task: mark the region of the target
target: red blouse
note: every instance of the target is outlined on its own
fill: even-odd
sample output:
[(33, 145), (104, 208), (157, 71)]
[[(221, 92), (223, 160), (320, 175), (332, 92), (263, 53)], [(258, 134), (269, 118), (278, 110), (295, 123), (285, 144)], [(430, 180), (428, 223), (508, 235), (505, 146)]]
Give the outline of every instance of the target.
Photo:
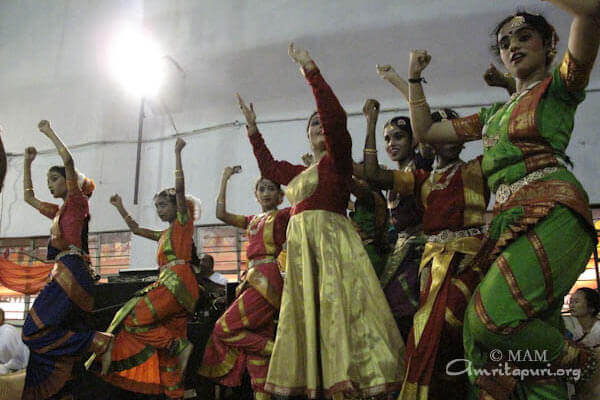
[[(318, 163), (318, 185), (315, 191), (309, 196), (293, 206), (291, 212), (294, 215), (306, 210), (325, 210), (345, 215), (350, 193), (352, 174), (352, 142), (346, 126), (347, 117), (345, 112), (329, 85), (325, 81), (317, 68), (306, 73), (306, 79), (311, 86), (316, 100), (317, 108), (326, 143), (327, 152)], [(307, 168), (300, 165), (294, 165), (288, 162), (275, 160), (265, 144), (261, 134), (257, 133), (249, 136), (262, 176), (285, 186), (295, 177)]]
[(247, 257), (249, 260), (267, 256), (277, 257), (281, 251), (282, 247), (286, 240), (286, 232), (290, 216), (291, 208), (287, 208), (280, 210), (274, 210), (270, 212), (257, 215), (247, 216), (239, 216), (239, 220), (234, 225), (246, 230), (248, 238)]
[(40, 213), (49, 218), (54, 220), (51, 230), (51, 244), (56, 247), (62, 249), (72, 245), (82, 248), (82, 233), (86, 218), (89, 217), (88, 199), (81, 191), (76, 182), (67, 182), (68, 194), (66, 199), (62, 207), (52, 203), (42, 202), (39, 209)]
[(481, 226), (485, 224), (485, 213), (490, 195), (481, 170), (481, 156), (475, 159), (454, 168), (450, 168), (439, 175), (435, 175), (435, 179), (431, 181), (431, 172), (419, 169), (412, 172), (394, 171), (394, 190), (406, 195), (413, 193), (418, 200), (424, 212), (423, 217), (423, 228), (426, 233), (433, 234), (446, 229), (457, 231)]

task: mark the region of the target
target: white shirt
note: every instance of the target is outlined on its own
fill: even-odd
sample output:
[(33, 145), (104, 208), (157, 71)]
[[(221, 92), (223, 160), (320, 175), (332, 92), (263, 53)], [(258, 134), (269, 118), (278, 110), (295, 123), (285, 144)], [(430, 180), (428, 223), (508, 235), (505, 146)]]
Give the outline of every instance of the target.
[(213, 282), (217, 284), (222, 286), (226, 286), (228, 282), (227, 278), (225, 276), (218, 272), (213, 272), (213, 273), (208, 279)]
[(0, 375), (6, 374), (14, 370), (26, 368), (29, 357), (29, 349), (22, 341), (20, 332), (14, 326), (4, 323), (6, 324), (0, 325)]

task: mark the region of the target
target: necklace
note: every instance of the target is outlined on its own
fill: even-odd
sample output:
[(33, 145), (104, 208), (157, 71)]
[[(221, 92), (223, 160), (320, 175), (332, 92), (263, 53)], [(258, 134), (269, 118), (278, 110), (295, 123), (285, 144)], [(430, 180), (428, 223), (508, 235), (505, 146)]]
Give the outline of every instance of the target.
[[(464, 163), (461, 159), (457, 159), (457, 160), (439, 169), (435, 168), (431, 171), (429, 178), (430, 183), (432, 186), (431, 190), (442, 190), (448, 187), (450, 182), (457, 171)], [(435, 182), (435, 175), (439, 174), (441, 179), (443, 174), (450, 169), (450, 171), (443, 183)]]

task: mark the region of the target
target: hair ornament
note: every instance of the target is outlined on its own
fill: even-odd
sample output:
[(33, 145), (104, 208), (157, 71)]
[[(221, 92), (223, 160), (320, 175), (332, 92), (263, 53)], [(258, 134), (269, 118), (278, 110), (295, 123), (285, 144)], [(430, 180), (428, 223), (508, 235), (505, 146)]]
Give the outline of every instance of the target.
[(526, 23), (525, 18), (525, 17), (521, 15), (516, 15), (518, 16), (514, 16), (509, 23), (509, 27), (513, 29), (519, 28), (520, 27)]
[(190, 210), (190, 215), (193, 219), (194, 223), (200, 220), (202, 213), (202, 201), (198, 198), (192, 195), (186, 195), (185, 197), (187, 205)]
[(95, 184), (93, 180), (93, 179), (87, 177), (82, 173), (80, 171), (76, 170), (77, 178), (77, 182), (78, 186), (84, 195), (89, 198), (92, 195), (95, 188)]

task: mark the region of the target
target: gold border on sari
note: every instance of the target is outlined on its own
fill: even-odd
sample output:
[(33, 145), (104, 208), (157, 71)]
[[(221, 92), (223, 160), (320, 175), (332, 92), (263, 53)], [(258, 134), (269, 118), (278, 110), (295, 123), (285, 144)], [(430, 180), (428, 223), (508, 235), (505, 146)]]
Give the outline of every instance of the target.
[(473, 115), (465, 117), (450, 120), (458, 138), (466, 142), (469, 141), (478, 140), (482, 138), (483, 123), (482, 124), (478, 114), (473, 114)]
[(83, 289), (72, 273), (61, 261), (57, 261), (52, 272), (52, 277), (68, 296), (78, 307), (87, 312), (92, 312), (94, 305), (94, 299), (88, 292)]
[(465, 206), (463, 217), (465, 227), (481, 226), (485, 224), (485, 216), (486, 204), (483, 174), (480, 161), (477, 159), (466, 164), (462, 169), (462, 176)]
[(517, 303), (523, 311), (527, 317), (531, 317), (535, 315), (535, 311), (533, 306), (525, 297), (519, 286), (518, 282), (508, 262), (504, 256), (502, 254), (497, 258), (496, 263), (499, 269), (506, 281), (510, 291), (513, 298)]
[(560, 65), (559, 70), (560, 76), (568, 90), (572, 92), (584, 90), (588, 84), (591, 71), (593, 67), (593, 63), (583, 63), (575, 60), (571, 53), (567, 50)]
[(533, 230), (527, 231), (527, 237), (538, 259), (538, 262), (542, 271), (544, 278), (546, 290), (546, 299), (548, 304), (552, 304), (554, 301), (554, 291), (552, 273), (550, 264), (548, 256), (540, 239), (538, 235)]
[(277, 309), (281, 308), (280, 307), (281, 301), (281, 295), (270, 283), (266, 276), (257, 269), (255, 268), (250, 269), (246, 278), (250, 286), (251, 286), (260, 293), (259, 294), (267, 300), (267, 302)]

